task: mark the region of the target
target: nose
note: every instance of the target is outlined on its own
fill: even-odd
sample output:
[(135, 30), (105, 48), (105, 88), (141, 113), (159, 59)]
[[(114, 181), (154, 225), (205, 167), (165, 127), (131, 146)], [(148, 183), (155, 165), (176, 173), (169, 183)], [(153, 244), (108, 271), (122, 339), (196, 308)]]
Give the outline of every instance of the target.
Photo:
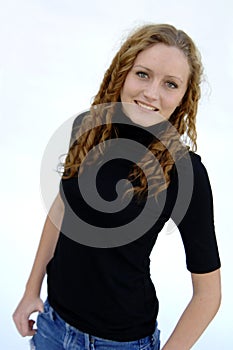
[(150, 82), (145, 87), (143, 92), (146, 99), (150, 101), (157, 101), (159, 98), (160, 92), (160, 88), (159, 81), (155, 80)]

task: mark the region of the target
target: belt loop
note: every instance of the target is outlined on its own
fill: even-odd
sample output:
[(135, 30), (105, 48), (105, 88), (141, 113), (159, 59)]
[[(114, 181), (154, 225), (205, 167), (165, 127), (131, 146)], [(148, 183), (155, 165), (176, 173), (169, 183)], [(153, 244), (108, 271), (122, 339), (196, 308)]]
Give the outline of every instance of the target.
[(93, 336), (89, 335), (90, 349), (93, 350), (94, 350), (95, 338)]
[(90, 335), (86, 333), (82, 333), (84, 334), (85, 346), (85, 350), (90, 350)]

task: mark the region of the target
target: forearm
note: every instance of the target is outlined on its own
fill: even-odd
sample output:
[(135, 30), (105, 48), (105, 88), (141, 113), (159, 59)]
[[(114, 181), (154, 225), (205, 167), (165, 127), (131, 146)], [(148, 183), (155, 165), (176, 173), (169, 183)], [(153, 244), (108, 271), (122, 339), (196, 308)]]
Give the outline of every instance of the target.
[(181, 317), (176, 326), (173, 332), (167, 342), (161, 350), (187, 350), (191, 349), (194, 344), (198, 339), (204, 331), (217, 312), (219, 308), (221, 299), (221, 294), (220, 281), (218, 286), (215, 288), (206, 290), (205, 292), (202, 291), (194, 293), (194, 295)]
[(34, 262), (29, 278), (27, 282), (26, 287), (25, 294), (30, 295), (30, 294), (39, 296), (42, 284), (46, 271), (46, 267), (53, 255), (58, 238), (63, 217), (64, 211), (60, 203), (58, 204), (58, 200), (56, 199), (47, 216), (42, 233), (40, 241)]
[(34, 321), (28, 319), (33, 312), (43, 312), (43, 302), (40, 297), (40, 292), (42, 284), (46, 271), (46, 267), (49, 261), (53, 256), (55, 247), (57, 242), (64, 213), (64, 206), (59, 194), (55, 200), (49, 212), (45, 222), (33, 267), (26, 285), (26, 289), (24, 294), (13, 315), (13, 319), (19, 332), (23, 336), (30, 336), (34, 335), (36, 331), (33, 328)]
[(169, 339), (165, 345), (161, 350), (187, 350), (191, 349), (191, 348), (201, 335), (215, 315), (218, 309), (218, 306), (216, 302), (211, 303), (209, 300), (201, 299), (197, 297), (194, 297), (189, 304), (180, 319), (177, 325)]

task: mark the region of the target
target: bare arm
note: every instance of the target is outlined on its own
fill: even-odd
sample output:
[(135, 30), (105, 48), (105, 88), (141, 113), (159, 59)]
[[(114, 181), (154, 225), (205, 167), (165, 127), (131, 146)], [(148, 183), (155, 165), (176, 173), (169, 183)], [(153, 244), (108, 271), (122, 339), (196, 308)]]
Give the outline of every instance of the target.
[(54, 201), (48, 214), (45, 222), (36, 256), (34, 262), (26, 287), (23, 297), (20, 302), (13, 315), (13, 319), (19, 332), (23, 336), (32, 336), (36, 331), (32, 329), (34, 321), (28, 319), (31, 313), (38, 311), (43, 311), (43, 303), (40, 297), (41, 286), (46, 272), (46, 267), (48, 263), (53, 256), (58, 237), (64, 213), (64, 206), (59, 194)]
[(219, 309), (221, 298), (221, 292), (220, 271), (219, 269), (213, 272), (204, 274), (192, 274), (193, 292), (193, 297), (185, 310), (173, 332), (167, 342), (161, 350), (189, 350), (199, 338)]

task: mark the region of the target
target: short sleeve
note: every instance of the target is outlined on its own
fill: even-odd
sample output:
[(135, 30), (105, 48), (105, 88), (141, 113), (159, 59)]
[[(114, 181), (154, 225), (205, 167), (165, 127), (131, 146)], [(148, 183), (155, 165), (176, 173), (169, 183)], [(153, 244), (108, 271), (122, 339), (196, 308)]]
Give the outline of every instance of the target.
[(215, 270), (221, 267), (215, 231), (214, 220), (213, 200), (211, 187), (207, 171), (201, 160), (200, 156), (190, 151), (190, 156), (193, 169), (193, 189), (190, 202), (186, 212), (182, 220), (178, 223), (176, 223), (174, 218), (172, 218), (177, 225), (185, 248), (187, 269), (193, 273), (207, 273)]

